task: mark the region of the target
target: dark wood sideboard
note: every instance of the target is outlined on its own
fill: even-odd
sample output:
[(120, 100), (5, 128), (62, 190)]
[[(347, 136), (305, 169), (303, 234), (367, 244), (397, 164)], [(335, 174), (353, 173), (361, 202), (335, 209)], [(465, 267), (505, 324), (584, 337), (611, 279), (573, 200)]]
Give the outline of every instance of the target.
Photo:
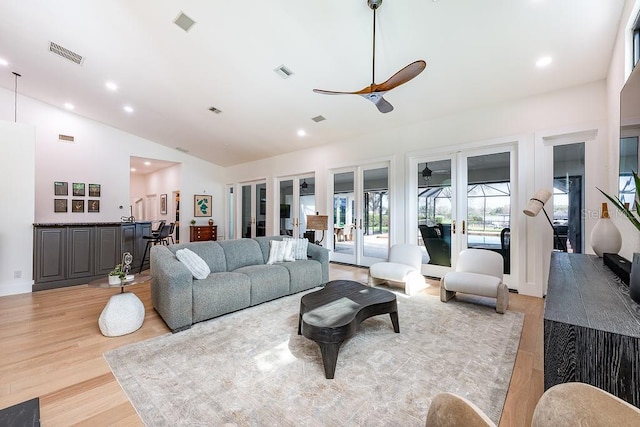
[[(129, 252), (133, 255), (133, 272), (139, 269), (146, 242), (143, 236), (151, 235), (151, 221), (130, 223), (86, 223), (34, 224), (34, 253), (33, 276), (34, 280), (33, 291), (83, 284), (105, 276), (118, 264), (122, 262), (122, 253)], [(145, 268), (149, 267), (148, 259), (145, 264)]]
[(190, 242), (199, 241), (217, 241), (217, 225), (208, 225), (206, 226), (190, 226)]
[(615, 395), (635, 406), (640, 408), (640, 306), (631, 300), (628, 294), (628, 287), (604, 264), (602, 259), (593, 255), (552, 252), (544, 314), (544, 385), (546, 390), (557, 384), (574, 381), (588, 383)]

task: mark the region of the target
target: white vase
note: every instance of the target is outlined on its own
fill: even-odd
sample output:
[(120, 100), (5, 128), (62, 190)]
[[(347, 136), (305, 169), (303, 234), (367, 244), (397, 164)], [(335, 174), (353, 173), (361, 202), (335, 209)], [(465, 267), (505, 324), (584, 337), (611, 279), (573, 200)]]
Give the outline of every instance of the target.
[(108, 277), (108, 281), (109, 285), (119, 285), (121, 284), (121, 280), (119, 276), (113, 276), (109, 275)]
[(600, 218), (592, 230), (591, 235), (591, 245), (595, 253), (600, 257), (602, 257), (604, 253), (612, 253), (617, 254), (622, 246), (621, 234), (609, 216), (608, 212), (607, 203), (602, 203), (602, 213)]

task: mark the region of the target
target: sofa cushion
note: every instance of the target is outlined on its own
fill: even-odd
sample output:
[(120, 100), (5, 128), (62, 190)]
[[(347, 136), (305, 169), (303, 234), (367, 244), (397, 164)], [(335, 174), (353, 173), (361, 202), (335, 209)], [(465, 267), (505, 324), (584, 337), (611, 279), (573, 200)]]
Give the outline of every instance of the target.
[(176, 251), (176, 256), (189, 270), (192, 274), (194, 278), (199, 279), (205, 279), (210, 273), (210, 269), (206, 262), (196, 254), (187, 248)]
[(187, 248), (196, 254), (206, 262), (212, 272), (223, 272), (227, 270), (225, 254), (221, 246), (215, 241), (206, 241), (201, 242), (194, 242), (177, 244), (168, 246), (169, 250), (175, 254), (178, 250)]
[(289, 272), (282, 264), (272, 265), (261, 265), (253, 265), (240, 268), (234, 271), (249, 276), (251, 283), (251, 304), (252, 306), (260, 303), (278, 298), (289, 294)]
[(459, 272), (455, 271), (446, 273), (443, 279), (443, 285), (446, 290), (467, 293), (489, 297), (496, 298), (498, 293), (498, 287), (501, 282), (500, 278), (483, 274), (480, 274), (468, 272)]
[(242, 239), (222, 241), (218, 243), (224, 251), (225, 257), (227, 261), (227, 271), (234, 271), (239, 268), (252, 265), (264, 265), (265, 261), (259, 244), (253, 239), (242, 238)]
[(322, 285), (322, 266), (320, 262), (313, 260), (299, 260), (292, 263), (290, 262), (279, 264), (288, 270), (290, 278), (290, 282), (289, 293), (296, 293)]
[(270, 250), (271, 244), (270, 242), (274, 240), (282, 240), (284, 236), (260, 236), (253, 239), (255, 241), (259, 244), (261, 250), (263, 255), (264, 263), (268, 261)]
[(251, 286), (249, 276), (240, 273), (230, 272), (211, 273), (206, 279), (195, 281), (193, 283), (193, 322), (197, 322), (205, 320), (248, 307), (251, 300)]

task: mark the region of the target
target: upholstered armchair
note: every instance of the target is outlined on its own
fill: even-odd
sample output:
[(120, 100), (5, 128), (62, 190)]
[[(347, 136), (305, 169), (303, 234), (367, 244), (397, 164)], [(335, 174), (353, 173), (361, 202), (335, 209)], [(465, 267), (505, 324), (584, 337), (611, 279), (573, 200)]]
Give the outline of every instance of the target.
[(407, 295), (411, 295), (427, 286), (424, 277), (421, 273), (422, 251), (418, 245), (410, 244), (397, 244), (390, 247), (388, 261), (375, 263), (369, 267), (368, 283), (370, 287), (388, 282), (403, 284)]
[(460, 292), (488, 297), (496, 298), (496, 311), (503, 314), (508, 307), (509, 292), (507, 286), (502, 282), (503, 276), (503, 257), (495, 252), (482, 249), (466, 249), (459, 254), (455, 272), (447, 272), (441, 279), (440, 290), (440, 300), (445, 303), (455, 296), (456, 292)]
[[(640, 426), (640, 409), (603, 390), (585, 383), (570, 382), (556, 385), (546, 390), (536, 405), (531, 422), (531, 427), (586, 426)], [(437, 395), (432, 401), (427, 414), (426, 427), (453, 427), (460, 426), (483, 427), (495, 427), (494, 423), (488, 418), (485, 413), (471, 402), (455, 394), (445, 392)]]

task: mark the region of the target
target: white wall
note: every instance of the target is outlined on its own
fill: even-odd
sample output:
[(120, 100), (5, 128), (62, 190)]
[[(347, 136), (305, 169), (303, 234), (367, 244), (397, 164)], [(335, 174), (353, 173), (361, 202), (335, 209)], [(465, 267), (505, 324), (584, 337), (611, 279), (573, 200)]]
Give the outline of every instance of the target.
[[(315, 171), (316, 180), (317, 210), (322, 214), (331, 210), (331, 200), (327, 192), (327, 180), (331, 169), (341, 167), (387, 160), (391, 163), (390, 174), (392, 201), (392, 243), (404, 241), (410, 230), (405, 229), (413, 214), (405, 209), (409, 205), (406, 190), (409, 180), (406, 158), (426, 156), (436, 151), (454, 152), (468, 146), (479, 147), (486, 144), (512, 141), (520, 144), (519, 158), (520, 194), (515, 195), (519, 205), (512, 207), (513, 212), (520, 212), (529, 196), (535, 192), (536, 175), (541, 173), (536, 166), (537, 159), (535, 147), (536, 135), (543, 133), (563, 132), (567, 129), (596, 128), (600, 130), (599, 143), (606, 145), (607, 125), (607, 94), (605, 80), (559, 91), (482, 108), (364, 136), (329, 145), (226, 168), (224, 181), (231, 183), (260, 179), (267, 179), (268, 194), (274, 194), (277, 177)], [(513, 227), (518, 235), (518, 253), (527, 269), (522, 270), (517, 286), (522, 293), (542, 296), (544, 275), (542, 263), (533, 261), (535, 253), (543, 250), (543, 242), (535, 242), (534, 246), (529, 245), (529, 235), (540, 234), (536, 223), (527, 226), (526, 216), (515, 214)], [(599, 201), (589, 192), (586, 202), (587, 209), (597, 209)], [(273, 218), (277, 217), (275, 202), (269, 197), (268, 209)], [(591, 158), (606, 162), (606, 155), (592, 153)], [(274, 219), (268, 226), (267, 233), (273, 233), (277, 226)], [(597, 185), (603, 182), (598, 176), (591, 184)], [(548, 242), (552, 243), (552, 234), (549, 228)], [(592, 144), (592, 150), (598, 151), (596, 144)]]
[[(35, 171), (28, 182), (31, 190), (25, 193), (31, 199), (28, 211), (23, 216), (3, 221), (3, 226), (18, 228), (24, 226), (25, 217), (29, 223), (119, 222), (121, 217), (129, 215), (130, 194), (130, 156), (136, 156), (178, 162), (183, 166), (173, 182), (180, 183), (182, 221), (188, 223), (193, 214), (193, 194), (212, 194), (215, 200), (223, 200), (222, 168), (192, 156), (38, 101), (18, 95), (18, 122), (35, 127), (35, 155), (17, 155), (12, 152), (3, 157), (2, 181), (14, 183), (15, 177), (22, 177), (25, 171)], [(100, 213), (86, 213), (65, 213), (53, 213), (54, 181), (90, 183), (101, 184)], [(15, 251), (0, 254), (0, 265), (13, 264), (12, 259), (20, 259), (22, 264), (0, 272), (0, 277), (11, 286), (20, 282), (13, 279), (13, 270), (23, 269), (23, 281), (32, 281), (32, 229), (27, 239), (11, 237), (9, 244)], [(14, 93), (0, 88), (0, 120), (14, 120)], [(58, 141), (58, 134), (75, 136), (75, 145)], [(11, 200), (11, 206), (27, 206), (23, 197), (19, 194)], [(223, 218), (223, 206), (213, 203), (213, 217)], [(180, 141), (176, 141), (176, 146), (181, 146)], [(12, 278), (4, 278), (7, 273)]]
[[(0, 158), (3, 164), (0, 170), (0, 193), (2, 197), (0, 219), (0, 295), (30, 292), (32, 283), (33, 223), (34, 219), (35, 147), (35, 130), (33, 126), (5, 121), (0, 121)], [(20, 278), (13, 277), (19, 271)]]

